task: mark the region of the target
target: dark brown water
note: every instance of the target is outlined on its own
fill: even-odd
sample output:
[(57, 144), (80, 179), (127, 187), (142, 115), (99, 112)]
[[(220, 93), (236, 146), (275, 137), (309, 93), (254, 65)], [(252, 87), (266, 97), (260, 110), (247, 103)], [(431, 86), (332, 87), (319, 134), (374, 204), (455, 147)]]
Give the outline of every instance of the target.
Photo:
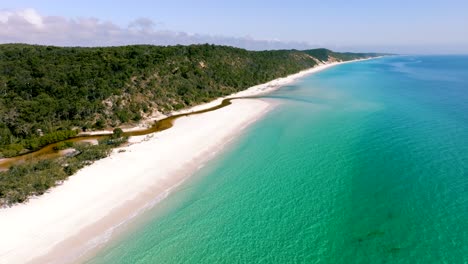
[[(65, 142), (88, 142), (94, 140), (101, 140), (110, 135), (108, 134), (97, 134), (95, 135), (84, 135), (75, 137), (47, 145), (41, 149), (11, 158), (0, 159), (0, 171), (8, 170), (11, 166), (23, 163), (26, 161), (34, 159), (46, 159), (59, 157), (63, 155), (62, 152), (53, 149), (59, 144)], [(153, 126), (146, 129), (128, 132), (123, 133), (126, 136), (140, 136), (158, 132), (171, 128), (174, 122), (177, 118), (204, 113), (216, 110), (224, 107), (230, 105), (232, 100), (253, 98), (255, 97), (236, 97), (232, 98), (224, 99), (220, 104), (213, 107), (197, 111), (169, 116), (161, 120), (155, 122)]]

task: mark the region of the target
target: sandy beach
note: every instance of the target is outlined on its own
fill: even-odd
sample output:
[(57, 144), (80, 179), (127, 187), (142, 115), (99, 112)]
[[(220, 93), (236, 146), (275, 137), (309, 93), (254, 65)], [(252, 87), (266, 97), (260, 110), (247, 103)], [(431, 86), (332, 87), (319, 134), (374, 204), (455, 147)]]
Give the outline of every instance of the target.
[[(238, 99), (233, 104), (215, 111), (177, 119), (173, 128), (150, 135), (130, 138), (130, 145), (113, 151), (110, 156), (82, 169), (62, 184), (39, 197), (32, 198), (26, 203), (0, 209), (0, 263), (65, 263), (75, 261), (84, 252), (109, 239), (114, 229), (153, 205), (166, 196), (176, 186), (182, 182), (216, 154), (232, 139), (239, 135), (245, 127), (257, 120), (275, 106), (271, 102), (259, 99)], [(252, 87), (228, 97), (248, 97), (270, 92), (310, 74), (341, 63), (331, 63), (318, 66), (287, 77), (274, 80), (268, 83)], [(209, 103), (173, 113), (175, 114), (200, 110), (219, 104), (225, 98), (220, 98)]]

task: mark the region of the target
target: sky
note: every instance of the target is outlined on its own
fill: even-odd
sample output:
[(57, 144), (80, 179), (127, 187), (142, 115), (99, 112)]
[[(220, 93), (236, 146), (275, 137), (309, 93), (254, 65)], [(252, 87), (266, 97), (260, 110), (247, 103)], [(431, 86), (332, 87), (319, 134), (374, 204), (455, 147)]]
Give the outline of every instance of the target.
[(173, 45), (178, 44), (209, 43), (236, 46), (254, 50), (292, 48), (300, 49), (324, 47), (339, 51), (386, 52), (407, 54), (468, 54), (468, 0), (427, 1), (409, 0), (378, 1), (364, 0), (347, 1), (327, 0), (250, 1), (176, 0), (134, 0), (130, 1), (86, 0), (71, 1), (59, 0), (0, 0), (0, 43), (9, 43), (16, 42), (64, 46), (101, 46), (135, 44)]

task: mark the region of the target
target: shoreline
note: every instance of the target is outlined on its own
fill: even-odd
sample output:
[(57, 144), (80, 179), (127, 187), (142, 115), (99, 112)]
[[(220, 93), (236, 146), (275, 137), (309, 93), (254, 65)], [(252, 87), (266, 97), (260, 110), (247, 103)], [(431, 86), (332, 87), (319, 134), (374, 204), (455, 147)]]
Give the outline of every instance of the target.
[[(132, 127), (122, 127), (123, 132), (134, 132), (143, 130), (148, 128), (152, 123), (174, 115), (184, 114), (204, 110), (219, 105), (225, 99), (230, 99), (238, 97), (249, 97), (260, 96), (274, 91), (285, 85), (288, 85), (311, 74), (319, 72), (338, 65), (368, 60), (381, 58), (381, 56), (363, 59), (358, 59), (347, 61), (339, 61), (328, 63), (321, 63), (314, 67), (283, 77), (272, 80), (268, 82), (250, 87), (245, 90), (226, 96), (217, 98), (209, 102), (201, 104), (184, 109), (173, 111), (166, 115), (161, 113), (154, 114), (146, 118), (138, 124)], [(113, 130), (97, 130), (99, 131), (83, 132), (78, 135), (95, 135), (112, 134)]]
[[(77, 261), (82, 255), (111, 238), (113, 231), (150, 208), (197, 171), (201, 165), (210, 160), (228, 145), (231, 140), (241, 134), (243, 129), (263, 116), (275, 106), (271, 103), (260, 99), (234, 100), (229, 106), (213, 111), (177, 119), (171, 129), (154, 134), (130, 138), (131, 145), (115, 149), (110, 156), (82, 169), (63, 183), (41, 196), (32, 198), (26, 203), (0, 209), (0, 263), (60, 263)], [(244, 91), (184, 110), (173, 112), (172, 115), (193, 112), (213, 107), (226, 98), (258, 96), (278, 89), (308, 75), (337, 65), (361, 60), (321, 64), (315, 67), (289, 76), (251, 87)], [(99, 243), (98, 239), (105, 239)]]
[[(220, 97), (209, 102), (184, 109), (172, 112), (166, 115), (157, 112), (148, 117), (144, 118), (141, 122), (134, 126), (120, 127), (124, 132), (132, 134), (135, 133), (140, 135), (147, 134), (151, 134), (158, 131), (151, 131), (156, 121), (160, 121), (178, 115), (190, 115), (200, 111), (207, 111), (211, 108), (217, 107), (222, 105), (223, 100), (230, 99), (242, 99), (252, 97), (257, 97), (271, 92), (285, 85), (290, 84), (310, 74), (312, 74), (340, 64), (341, 64), (379, 58), (378, 56), (374, 58), (360, 59), (342, 62), (340, 61), (336, 61), (329, 63), (321, 63), (314, 67), (283, 77), (273, 80), (269, 82), (250, 87), (245, 90), (224, 97)], [(0, 158), (0, 171), (7, 170), (9, 166), (13, 165), (17, 162), (21, 162), (37, 155), (56, 155), (56, 153), (48, 153), (56, 143), (52, 143), (40, 149), (17, 156), (9, 158)], [(101, 137), (113, 134), (113, 130), (97, 130), (99, 131), (83, 132), (74, 137), (67, 140), (87, 141), (87, 139), (80, 139), (78, 138), (88, 137), (92, 140), (93, 137)], [(132, 135), (133, 139), (136, 135)]]

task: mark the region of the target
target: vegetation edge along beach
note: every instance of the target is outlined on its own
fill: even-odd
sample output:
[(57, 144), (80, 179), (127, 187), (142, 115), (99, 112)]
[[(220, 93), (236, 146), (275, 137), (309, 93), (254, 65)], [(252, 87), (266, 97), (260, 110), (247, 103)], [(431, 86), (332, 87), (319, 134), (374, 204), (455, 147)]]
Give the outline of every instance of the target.
[[(4, 169), (11, 168), (0, 173), (0, 205), (5, 206), (25, 201), (32, 195), (39, 195), (61, 182), (81, 168), (108, 155), (113, 148), (121, 145), (127, 138), (120, 128), (130, 127), (170, 115), (185, 108), (212, 101), (263, 83), (323, 64), (379, 56), (375, 53), (339, 53), (324, 49), (304, 50), (249, 51), (232, 47), (208, 45), (174, 46), (163, 47), (146, 45), (97, 48), (72, 48), (15, 44), (0, 45), (0, 138), (0, 157), (8, 158), (31, 153), (56, 142), (64, 142), (54, 145), (53, 151), (65, 150), (66, 155), (54, 155), (37, 159), (22, 159), (16, 163), (3, 159)], [(113, 135), (100, 139), (97, 145), (63, 141), (89, 131), (103, 129), (114, 130)]]

